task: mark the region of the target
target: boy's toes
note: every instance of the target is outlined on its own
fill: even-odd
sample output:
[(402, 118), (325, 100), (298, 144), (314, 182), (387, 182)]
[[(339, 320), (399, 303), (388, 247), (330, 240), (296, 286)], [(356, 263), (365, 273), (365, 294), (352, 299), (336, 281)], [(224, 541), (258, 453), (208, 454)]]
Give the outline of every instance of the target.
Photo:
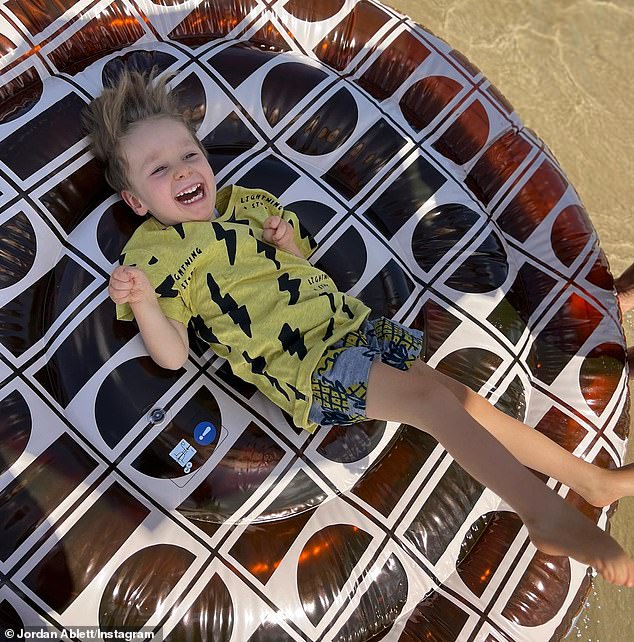
[(630, 559), (624, 560), (614, 560), (607, 563), (599, 560), (594, 566), (597, 572), (608, 582), (618, 586), (634, 587), (634, 562)]
[(614, 584), (626, 587), (634, 587), (634, 562), (630, 559), (628, 559), (626, 564), (622, 565), (619, 564), (616, 568), (611, 569), (612, 580), (608, 580)]

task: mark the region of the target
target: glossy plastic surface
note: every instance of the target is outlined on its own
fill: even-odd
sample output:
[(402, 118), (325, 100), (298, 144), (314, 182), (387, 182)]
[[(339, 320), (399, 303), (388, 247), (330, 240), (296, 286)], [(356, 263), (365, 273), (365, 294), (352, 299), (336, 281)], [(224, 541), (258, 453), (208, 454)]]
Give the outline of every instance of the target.
[[(0, 588), (0, 625), (161, 627), (167, 639), (236, 642), (423, 640), (548, 640), (562, 637), (589, 586), (585, 567), (536, 553), (516, 515), (462, 471), (430, 437), (412, 428), (377, 422), (304, 434), (199, 343), (185, 368), (172, 374), (152, 364), (133, 325), (117, 322), (106, 291), (108, 274), (137, 222), (107, 186), (78, 125), (81, 108), (126, 66), (170, 70), (184, 108), (192, 111), (219, 182), (267, 188), (295, 213), (321, 244), (313, 259), (340, 284), (379, 313), (426, 330), (426, 360), (479, 391), (504, 411), (531, 424), (577, 455), (604, 466), (616, 466), (624, 454), (629, 405), (624, 366), (624, 343), (607, 264), (578, 196), (549, 152), (477, 69), (443, 41), (377, 2), (345, 0), (215, 0), (211, 2), (68, 2), (8, 0), (0, 6), (0, 527), (0, 569), (9, 581)], [(589, 516), (604, 525), (606, 514), (570, 497)]]

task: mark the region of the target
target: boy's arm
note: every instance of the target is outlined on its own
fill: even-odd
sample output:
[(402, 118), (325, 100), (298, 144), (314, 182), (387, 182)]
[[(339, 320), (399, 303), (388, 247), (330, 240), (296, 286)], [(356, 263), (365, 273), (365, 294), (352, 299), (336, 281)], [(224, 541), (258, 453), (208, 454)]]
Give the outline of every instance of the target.
[(167, 318), (162, 311), (155, 297), (154, 302), (148, 301), (147, 303), (131, 304), (132, 309), (147, 350), (154, 361), (160, 366), (167, 369), (176, 370), (180, 369), (188, 359), (189, 348), (187, 330), (183, 324), (175, 320)]
[(145, 345), (152, 359), (161, 367), (174, 370), (181, 368), (187, 360), (189, 348), (187, 330), (183, 324), (175, 320), (167, 318), (160, 308), (156, 294), (144, 272), (138, 268), (127, 266), (120, 266), (115, 269), (110, 278), (109, 293), (113, 301), (117, 304), (129, 303), (135, 318)]

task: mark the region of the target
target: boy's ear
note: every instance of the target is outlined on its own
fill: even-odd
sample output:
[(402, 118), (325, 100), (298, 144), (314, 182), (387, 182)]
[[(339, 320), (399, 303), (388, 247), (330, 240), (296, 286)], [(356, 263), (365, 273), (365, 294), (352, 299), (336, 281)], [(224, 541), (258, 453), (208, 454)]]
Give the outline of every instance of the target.
[(132, 210), (136, 214), (140, 216), (144, 216), (148, 213), (148, 208), (144, 206), (142, 202), (129, 190), (123, 190), (121, 193), (121, 197)]

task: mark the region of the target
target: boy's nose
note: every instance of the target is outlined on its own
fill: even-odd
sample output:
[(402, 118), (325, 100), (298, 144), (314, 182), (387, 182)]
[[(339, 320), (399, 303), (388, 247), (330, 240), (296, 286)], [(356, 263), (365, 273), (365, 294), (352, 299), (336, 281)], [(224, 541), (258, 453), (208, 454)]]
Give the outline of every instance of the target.
[(180, 179), (186, 177), (191, 173), (191, 169), (185, 165), (180, 165), (176, 167), (175, 172), (175, 178)]

